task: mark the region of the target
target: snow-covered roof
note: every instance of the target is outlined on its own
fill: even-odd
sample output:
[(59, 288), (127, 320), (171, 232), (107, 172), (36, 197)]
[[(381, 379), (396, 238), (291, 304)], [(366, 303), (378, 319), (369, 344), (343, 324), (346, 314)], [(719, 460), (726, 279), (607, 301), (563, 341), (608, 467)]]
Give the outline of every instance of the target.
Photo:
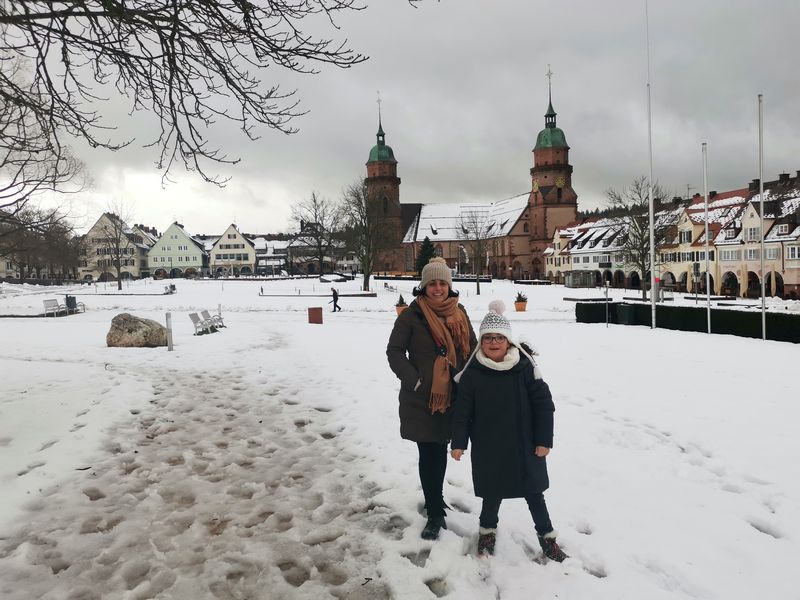
[(480, 221), (491, 227), (489, 234), (491, 238), (506, 236), (519, 219), (528, 205), (529, 193), (526, 193), (506, 199), (488, 203), (430, 204), (423, 205), (416, 219), (412, 223), (403, 239), (404, 242), (418, 242), (427, 237), (434, 242), (463, 240), (465, 235), (461, 226), (462, 219), (468, 223), (473, 214), (478, 214)]

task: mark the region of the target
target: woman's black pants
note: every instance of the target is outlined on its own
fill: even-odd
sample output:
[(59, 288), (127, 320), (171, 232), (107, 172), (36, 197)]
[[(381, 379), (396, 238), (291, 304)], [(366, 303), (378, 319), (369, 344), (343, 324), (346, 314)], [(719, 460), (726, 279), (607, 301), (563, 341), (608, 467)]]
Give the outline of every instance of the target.
[(447, 462), (447, 444), (435, 442), (417, 442), (419, 453), (419, 475), (425, 499), (425, 505), (428, 517), (445, 516), (445, 504), (443, 498), (443, 485)]

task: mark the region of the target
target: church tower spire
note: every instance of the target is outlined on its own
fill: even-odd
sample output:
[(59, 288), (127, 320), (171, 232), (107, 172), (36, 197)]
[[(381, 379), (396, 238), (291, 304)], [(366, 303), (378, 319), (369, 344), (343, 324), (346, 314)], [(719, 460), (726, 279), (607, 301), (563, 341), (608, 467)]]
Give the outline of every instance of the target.
[(531, 273), (538, 277), (546, 276), (544, 251), (552, 242), (556, 230), (577, 218), (577, 195), (573, 189), (571, 179), (573, 168), (569, 163), (569, 148), (564, 133), (556, 124), (556, 115), (552, 101), (552, 72), (548, 63), (547, 77), (548, 81), (548, 107), (545, 117), (545, 126), (538, 134), (533, 152), (534, 167), (530, 169), (532, 187), (528, 202), (530, 211), (529, 220), (531, 263)]

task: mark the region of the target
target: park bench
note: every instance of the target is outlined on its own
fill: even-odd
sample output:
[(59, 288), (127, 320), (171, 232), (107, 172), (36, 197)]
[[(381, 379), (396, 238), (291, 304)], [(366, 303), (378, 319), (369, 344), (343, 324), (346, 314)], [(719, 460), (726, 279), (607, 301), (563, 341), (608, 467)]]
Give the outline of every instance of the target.
[(212, 333), (217, 331), (216, 325), (210, 320), (199, 317), (197, 313), (190, 313), (189, 316), (194, 326), (195, 331), (195, 335), (201, 335), (205, 333)]
[(57, 316), (62, 312), (66, 313), (67, 309), (64, 305), (59, 303), (57, 299), (47, 299), (43, 300), (45, 316), (48, 316), (51, 312), (55, 318)]
[(209, 321), (215, 325), (213, 326), (220, 327), (225, 327), (223, 318), (219, 315), (211, 315), (208, 310), (201, 310), (201, 317), (207, 321)]

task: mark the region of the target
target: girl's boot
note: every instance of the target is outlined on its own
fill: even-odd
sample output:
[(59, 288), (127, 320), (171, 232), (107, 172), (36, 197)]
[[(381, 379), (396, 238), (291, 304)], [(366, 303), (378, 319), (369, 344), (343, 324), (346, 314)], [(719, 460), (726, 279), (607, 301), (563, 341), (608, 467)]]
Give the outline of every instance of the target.
[(490, 556), (494, 554), (496, 539), (496, 529), (482, 528), (479, 529), (478, 548), (478, 556)]
[(563, 562), (568, 556), (559, 546), (556, 540), (556, 531), (552, 531), (542, 536), (537, 536), (541, 547), (545, 556), (550, 559), (559, 562)]

